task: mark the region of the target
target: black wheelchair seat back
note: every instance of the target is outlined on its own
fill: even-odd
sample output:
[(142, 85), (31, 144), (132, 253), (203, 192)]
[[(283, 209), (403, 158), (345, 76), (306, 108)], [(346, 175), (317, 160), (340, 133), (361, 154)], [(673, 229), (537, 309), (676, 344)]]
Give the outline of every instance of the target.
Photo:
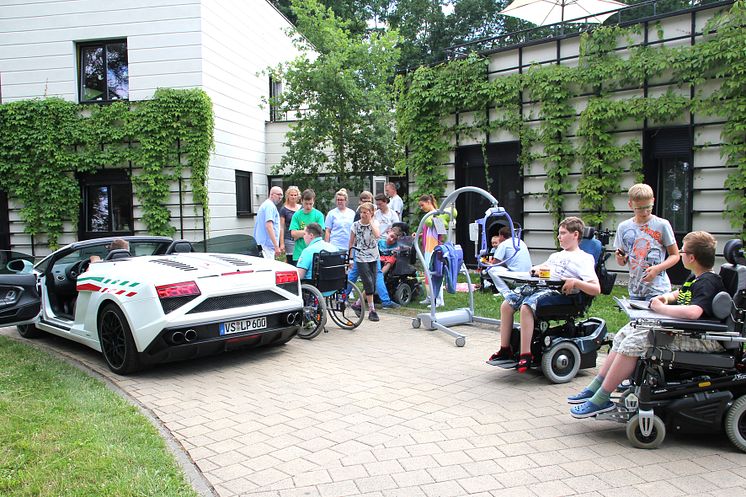
[(410, 236), (400, 236), (398, 240), (398, 248), (394, 253), (396, 260), (394, 265), (387, 274), (393, 276), (411, 276), (416, 274), (416, 267), (414, 266), (416, 259), (416, 253), (414, 249), (414, 237)]
[(322, 251), (314, 255), (312, 264), (314, 268), (312, 281), (312, 285), (322, 292), (338, 291), (344, 289), (347, 284), (347, 278), (346, 269), (348, 261), (348, 257), (346, 252), (332, 252)]

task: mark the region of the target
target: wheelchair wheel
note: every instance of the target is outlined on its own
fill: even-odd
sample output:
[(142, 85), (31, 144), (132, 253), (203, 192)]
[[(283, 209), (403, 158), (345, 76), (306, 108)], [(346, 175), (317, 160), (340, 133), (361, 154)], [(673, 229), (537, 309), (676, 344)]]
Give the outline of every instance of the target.
[(401, 282), (395, 289), (394, 298), (399, 304), (403, 306), (407, 306), (411, 301), (413, 293), (412, 289), (409, 284)]
[(557, 384), (569, 382), (576, 376), (579, 370), (581, 361), (580, 352), (577, 346), (571, 342), (563, 341), (552, 346), (542, 354), (541, 365), (544, 376), (552, 382)]
[(645, 437), (640, 428), (640, 419), (639, 415), (635, 415), (626, 423), (626, 434), (628, 439), (634, 447), (645, 449), (654, 449), (659, 447), (665, 438), (666, 434), (666, 429), (664, 424), (660, 417), (656, 416), (653, 417), (653, 429), (649, 436)]
[(325, 300), (321, 293), (314, 287), (310, 285), (304, 284), (301, 287), (303, 303), (303, 320), (302, 325), (298, 332), (297, 336), (304, 339), (312, 339), (319, 335), (324, 328), (327, 320), (327, 313)]
[(725, 431), (730, 441), (740, 450), (746, 452), (746, 395), (737, 398), (728, 410), (725, 419)]
[[(366, 305), (363, 299), (361, 293), (356, 285), (351, 285), (351, 292), (338, 292), (327, 298), (327, 309), (333, 322), (342, 328), (350, 330), (359, 326), (362, 322), (364, 318)], [(360, 310), (353, 309), (352, 304), (360, 302)]]

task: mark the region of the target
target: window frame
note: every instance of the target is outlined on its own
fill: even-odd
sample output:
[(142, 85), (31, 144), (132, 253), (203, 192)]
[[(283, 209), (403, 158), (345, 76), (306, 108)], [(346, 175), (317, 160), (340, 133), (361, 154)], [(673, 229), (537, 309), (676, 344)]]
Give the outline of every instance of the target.
[[(134, 235), (134, 226), (135, 222), (134, 211), (134, 203), (132, 182), (130, 177), (125, 170), (110, 169), (112, 170), (102, 170), (95, 173), (79, 175), (78, 179), (80, 186), (81, 204), (78, 228), (79, 240), (85, 240), (106, 237), (113, 237), (130, 236)], [(88, 187), (104, 186), (109, 187), (109, 198), (108, 211), (110, 223), (113, 223), (113, 206), (111, 200), (111, 187), (114, 185), (121, 185), (127, 187), (129, 191), (128, 204), (125, 208), (129, 210), (130, 223), (129, 230), (123, 231), (88, 231)]]
[[(126, 38), (109, 39), (81, 42), (76, 43), (77, 61), (78, 66), (77, 71), (77, 77), (78, 99), (79, 103), (91, 103), (106, 104), (118, 101), (129, 101), (129, 65), (128, 42)], [(106, 98), (99, 100), (84, 100), (85, 65), (83, 62), (83, 48), (98, 47), (104, 49), (105, 67), (106, 83), (105, 81), (106, 91)], [(125, 46), (125, 53), (127, 57), (127, 81), (128, 85), (127, 98), (119, 99), (121, 98), (113, 99), (109, 98), (108, 69), (107, 44), (123, 43)]]
[[(235, 170), (236, 204), (236, 217), (251, 217), (255, 216), (255, 212), (253, 212), (252, 189), (254, 184), (252, 171)], [(245, 179), (248, 183), (245, 188), (245, 199), (248, 205), (248, 210), (242, 208), (242, 204), (241, 200), (243, 199), (242, 188), (243, 183), (241, 181)]]

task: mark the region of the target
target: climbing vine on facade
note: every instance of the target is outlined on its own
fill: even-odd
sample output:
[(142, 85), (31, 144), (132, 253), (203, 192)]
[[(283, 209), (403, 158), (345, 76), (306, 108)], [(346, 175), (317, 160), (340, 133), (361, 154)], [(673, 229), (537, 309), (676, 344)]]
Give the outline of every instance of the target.
[(0, 188), (20, 203), (26, 233), (33, 235), (46, 234), (50, 247), (56, 247), (65, 222), (77, 220), (81, 199), (76, 173), (91, 173), (104, 168), (131, 168), (139, 171), (131, 177), (135, 193), (143, 209), (143, 220), (149, 233), (157, 235), (172, 235), (176, 229), (170, 223), (170, 212), (166, 206), (172, 183), (182, 176), (184, 169), (188, 169), (195, 204), (202, 206), (207, 223), (207, 175), (210, 153), (213, 147), (213, 114), (209, 97), (201, 90), (158, 89), (152, 100), (133, 103), (117, 102), (110, 105), (82, 105), (56, 98), (27, 100), (0, 104)]
[[(722, 117), (726, 122), (722, 134), (722, 148), (729, 171), (726, 215), (734, 227), (746, 235), (746, 117), (743, 100), (746, 93), (746, 2), (737, 0), (728, 12), (712, 18), (704, 30), (705, 36), (695, 45), (669, 46), (637, 46), (641, 27), (601, 27), (581, 36), (580, 56), (578, 66), (544, 65), (530, 68), (526, 73), (487, 77), (488, 61), (475, 55), (398, 77), (397, 116), (399, 139), (409, 152), (400, 165), (407, 168), (418, 181), (418, 191), (442, 195), (445, 188), (445, 172), (441, 164), (448, 162), (447, 152), (453, 148), (453, 136), (476, 136), (484, 147), (490, 133), (498, 131), (511, 133), (522, 145), (520, 164), (524, 171), (536, 161), (543, 164), (547, 177), (544, 196), (545, 205), (555, 220), (563, 216), (563, 199), (573, 188), (568, 179), (572, 173), (580, 173), (575, 191), (581, 198), (580, 209), (591, 224), (602, 224), (614, 210), (613, 196), (621, 192), (621, 181), (626, 170), (642, 178), (641, 144), (636, 139), (618, 144), (615, 132), (625, 125), (631, 129), (644, 120), (661, 125), (678, 122), (692, 111)], [(650, 80), (665, 74), (675, 88), (662, 95), (624, 97), (612, 91), (641, 88)], [(458, 125), (453, 124), (450, 115), (487, 114), (486, 109), (494, 115), (489, 119), (459, 119)], [(702, 82), (716, 80), (720, 87), (705, 93)], [(575, 100), (586, 99), (585, 109), (575, 109)]]

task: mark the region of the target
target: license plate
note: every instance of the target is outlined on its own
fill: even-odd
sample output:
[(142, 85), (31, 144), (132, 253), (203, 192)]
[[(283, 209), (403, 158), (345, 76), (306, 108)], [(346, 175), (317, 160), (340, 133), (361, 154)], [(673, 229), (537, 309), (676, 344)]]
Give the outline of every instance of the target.
[(255, 318), (235, 321), (219, 324), (220, 335), (224, 335), (245, 332), (263, 329), (267, 327), (267, 317), (261, 317), (259, 318)]

